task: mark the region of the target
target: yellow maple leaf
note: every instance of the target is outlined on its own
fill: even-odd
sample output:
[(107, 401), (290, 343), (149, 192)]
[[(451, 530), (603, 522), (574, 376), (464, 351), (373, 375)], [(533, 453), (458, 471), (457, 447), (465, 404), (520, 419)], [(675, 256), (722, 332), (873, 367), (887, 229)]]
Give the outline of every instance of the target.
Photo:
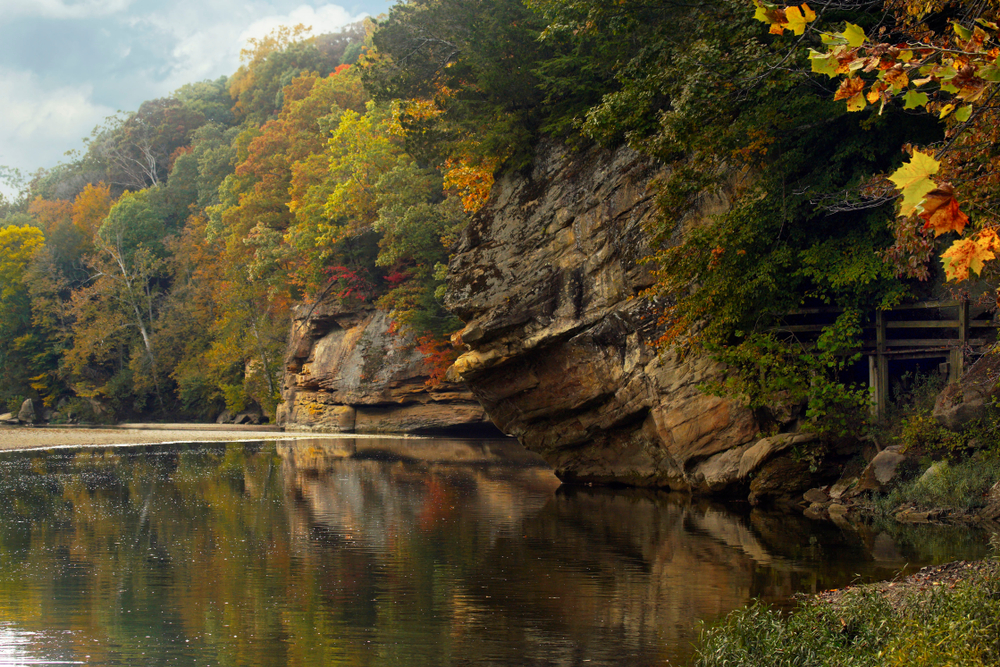
[(803, 35), (807, 24), (817, 18), (815, 13), (807, 4), (803, 4), (799, 7), (789, 7), (785, 9), (785, 15), (787, 22), (787, 28), (795, 35)]
[(889, 177), (903, 196), (899, 214), (903, 216), (910, 216), (916, 211), (926, 195), (937, 187), (931, 176), (937, 172), (941, 164), (930, 155), (914, 150), (910, 161), (904, 164)]

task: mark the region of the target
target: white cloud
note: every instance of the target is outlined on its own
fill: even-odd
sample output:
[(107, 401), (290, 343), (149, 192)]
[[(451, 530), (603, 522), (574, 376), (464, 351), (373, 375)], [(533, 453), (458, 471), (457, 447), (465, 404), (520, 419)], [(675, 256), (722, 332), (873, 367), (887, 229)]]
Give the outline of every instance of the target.
[(82, 148), (81, 139), (106, 118), (114, 113), (113, 109), (94, 104), (91, 100), (91, 87), (87, 85), (53, 88), (42, 85), (37, 76), (30, 72), (5, 70), (0, 70), (0, 120), (4, 128), (0, 138), (0, 164), (15, 166), (34, 165), (53, 165), (61, 161), (66, 150)]
[(329, 32), (333, 32), (351, 23), (361, 20), (367, 14), (351, 15), (342, 6), (329, 4), (316, 8), (306, 5), (302, 5), (286, 14), (269, 16), (256, 20), (239, 35), (239, 48), (243, 48), (248, 39), (264, 37), (281, 25), (292, 27), (301, 24), (312, 28), (311, 34), (318, 35)]
[(133, 0), (82, 0), (78, 2), (66, 2), (62, 0), (4, 0), (0, 6), (0, 18), (9, 19), (16, 16), (49, 18), (54, 19), (79, 19), (106, 16), (126, 10), (131, 4)]
[[(149, 15), (134, 20), (134, 24), (144, 24), (174, 36), (176, 43), (168, 59), (170, 73), (166, 79), (165, 93), (188, 83), (232, 74), (239, 68), (239, 53), (251, 38), (262, 38), (279, 26), (294, 26), (300, 24), (312, 27), (311, 34), (316, 35), (334, 31), (365, 17), (366, 13), (351, 15), (343, 6), (329, 4), (319, 7), (302, 5), (286, 13), (261, 16), (256, 12), (251, 23), (247, 12), (233, 12), (228, 20), (215, 20), (210, 22), (185, 20), (185, 14), (194, 14), (196, 10), (189, 6), (185, 10), (178, 6), (168, 14)], [(191, 25), (204, 26), (192, 32)]]

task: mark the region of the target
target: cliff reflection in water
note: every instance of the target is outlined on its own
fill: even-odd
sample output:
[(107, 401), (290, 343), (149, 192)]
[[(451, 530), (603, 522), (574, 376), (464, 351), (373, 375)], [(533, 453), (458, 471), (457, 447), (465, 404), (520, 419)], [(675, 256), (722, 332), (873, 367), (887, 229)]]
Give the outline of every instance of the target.
[[(733, 514), (720, 507), (653, 492), (559, 487), (554, 475), (512, 442), (403, 439), (321, 439), (268, 445), (209, 445), (10, 454), (0, 457), (0, 500), (9, 511), (0, 526), (0, 613), (7, 636), (19, 636), (18, 655), (101, 664), (143, 663), (293, 665), (660, 665), (683, 662), (690, 653), (698, 619), (712, 620), (756, 597), (783, 604), (793, 593), (839, 586), (859, 576), (885, 576), (904, 564), (982, 553), (979, 537), (954, 533), (939, 541), (882, 533), (858, 536), (783, 515)], [(915, 544), (947, 545), (948, 552), (921, 554)]]

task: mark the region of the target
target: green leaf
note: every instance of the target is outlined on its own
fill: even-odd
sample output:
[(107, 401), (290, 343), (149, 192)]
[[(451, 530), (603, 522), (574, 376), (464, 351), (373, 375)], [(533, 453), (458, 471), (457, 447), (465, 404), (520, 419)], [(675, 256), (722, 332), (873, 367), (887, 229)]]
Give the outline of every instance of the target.
[(826, 75), (831, 78), (837, 77), (837, 60), (832, 54), (826, 53), (826, 54), (810, 49), (809, 59), (811, 63), (812, 72)]
[(846, 40), (848, 45), (852, 47), (859, 47), (867, 40), (863, 29), (857, 25), (847, 22), (845, 30), (842, 34)]
[(955, 118), (960, 122), (967, 122), (971, 116), (972, 109), (972, 105), (962, 105), (955, 114)]
[(923, 107), (929, 102), (929, 98), (927, 94), (919, 92), (911, 88), (903, 97), (904, 109), (913, 109)]
[(970, 40), (973, 34), (972, 31), (962, 26), (958, 23), (952, 20), (952, 25), (955, 32), (964, 42)]
[(981, 68), (976, 74), (985, 81), (994, 82), (1000, 82), (1000, 67), (994, 64), (992, 64)]
[(910, 161), (895, 171), (889, 178), (903, 195), (900, 211), (900, 216), (909, 216), (913, 214), (926, 195), (937, 186), (931, 178), (939, 169), (940, 163), (931, 156), (914, 150)]

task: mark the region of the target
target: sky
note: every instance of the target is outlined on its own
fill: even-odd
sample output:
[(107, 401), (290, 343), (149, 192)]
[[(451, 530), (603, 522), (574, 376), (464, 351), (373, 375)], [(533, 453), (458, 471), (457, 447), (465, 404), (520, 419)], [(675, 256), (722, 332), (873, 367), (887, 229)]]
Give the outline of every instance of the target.
[(18, 168), (24, 175), (65, 162), (66, 151), (84, 148), (83, 139), (106, 118), (120, 110), (133, 111), (144, 101), (165, 96), (185, 84), (232, 74), (239, 67), (239, 53), (250, 37), (262, 37), (279, 25), (311, 24), (314, 35), (332, 31), (366, 16), (386, 13), (395, 0), (344, 0), (342, 5), (315, 0), (0, 0), (0, 166)]

